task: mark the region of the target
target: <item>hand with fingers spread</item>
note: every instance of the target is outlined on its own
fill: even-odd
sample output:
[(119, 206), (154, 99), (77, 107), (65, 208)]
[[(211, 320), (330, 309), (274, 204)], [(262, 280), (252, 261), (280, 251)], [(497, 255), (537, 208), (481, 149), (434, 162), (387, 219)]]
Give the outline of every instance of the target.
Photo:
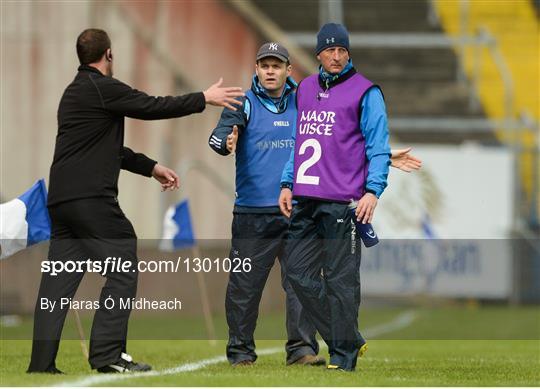
[(210, 86), (208, 89), (203, 92), (206, 100), (206, 104), (217, 106), (222, 106), (234, 111), (238, 110), (232, 105), (240, 106), (243, 103), (235, 98), (244, 96), (244, 94), (241, 87), (221, 87), (224, 78), (220, 78), (218, 82)]
[(171, 191), (179, 188), (179, 178), (173, 170), (159, 164), (156, 164), (152, 172), (152, 176), (161, 184), (161, 191), (171, 190)]
[(237, 124), (236, 126), (235, 124), (233, 127), (232, 133), (227, 136), (226, 145), (227, 149), (231, 154), (235, 153), (237, 141), (238, 141), (238, 134), (239, 136)]
[(368, 192), (362, 197), (358, 203), (355, 213), (358, 222), (362, 222), (363, 224), (372, 222), (374, 211), (377, 205), (378, 199), (374, 194)]
[(279, 205), (281, 213), (288, 218), (290, 218), (292, 211), (292, 199), (293, 197), (291, 189), (287, 188), (283, 188), (281, 191), (279, 199)]
[(418, 158), (408, 153), (413, 149), (409, 147), (410, 148), (403, 149), (391, 150), (391, 166), (395, 168), (399, 169), (405, 172), (411, 172), (414, 170), (419, 170), (422, 165), (422, 161)]

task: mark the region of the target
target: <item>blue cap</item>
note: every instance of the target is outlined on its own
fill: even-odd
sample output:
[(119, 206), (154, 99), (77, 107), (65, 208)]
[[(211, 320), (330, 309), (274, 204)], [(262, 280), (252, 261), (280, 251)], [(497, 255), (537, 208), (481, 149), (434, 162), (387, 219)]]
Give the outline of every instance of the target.
[(323, 25), (317, 35), (317, 40), (316, 53), (317, 55), (322, 51), (328, 48), (333, 47), (342, 47), (349, 51), (349, 35), (347, 29), (343, 25), (335, 23), (328, 23)]
[(367, 248), (371, 247), (377, 244), (379, 241), (378, 237), (373, 228), (371, 224), (369, 223), (364, 224), (360, 222), (356, 222), (357, 230), (363, 242), (366, 247)]
[(356, 231), (358, 235), (359, 235), (365, 246), (367, 248), (374, 246), (379, 243), (378, 237), (371, 223), (364, 223), (357, 221), (357, 218), (355, 214), (355, 209), (350, 209), (351, 215), (356, 226)]

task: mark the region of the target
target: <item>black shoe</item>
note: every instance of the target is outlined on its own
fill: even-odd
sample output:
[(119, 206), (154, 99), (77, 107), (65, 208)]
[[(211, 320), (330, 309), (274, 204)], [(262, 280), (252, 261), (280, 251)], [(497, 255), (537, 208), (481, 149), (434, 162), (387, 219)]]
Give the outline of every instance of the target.
[(326, 360), (322, 357), (315, 355), (308, 354), (303, 356), (297, 360), (293, 362), (287, 362), (287, 366), (294, 365), (318, 366), (324, 365), (326, 364)]
[(255, 362), (250, 360), (241, 360), (241, 361), (233, 363), (232, 366), (235, 367), (244, 367), (253, 366)]
[(41, 373), (57, 375), (62, 375), (66, 374), (55, 367), (52, 367), (48, 369), (43, 371), (31, 371), (29, 370), (26, 372), (31, 374), (34, 373)]
[(120, 358), (115, 362), (109, 365), (104, 366), (97, 369), (98, 372), (103, 373), (119, 373), (142, 372), (146, 372), (151, 370), (151, 366), (147, 365), (148, 364), (134, 362), (131, 356), (125, 353), (122, 353)]

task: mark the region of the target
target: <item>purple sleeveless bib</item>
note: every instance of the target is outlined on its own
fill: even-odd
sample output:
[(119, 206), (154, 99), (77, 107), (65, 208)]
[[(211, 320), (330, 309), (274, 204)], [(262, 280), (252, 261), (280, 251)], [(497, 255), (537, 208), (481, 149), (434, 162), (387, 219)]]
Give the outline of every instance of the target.
[(358, 200), (363, 196), (368, 167), (365, 151), (365, 140), (359, 127), (360, 119), (360, 103), (364, 93), (374, 84), (361, 75), (357, 74), (325, 91), (319, 85), (318, 74), (309, 76), (301, 82), (297, 92), (297, 106), (298, 110), (294, 162), (294, 181), (293, 192), (294, 196), (303, 196), (343, 202)]

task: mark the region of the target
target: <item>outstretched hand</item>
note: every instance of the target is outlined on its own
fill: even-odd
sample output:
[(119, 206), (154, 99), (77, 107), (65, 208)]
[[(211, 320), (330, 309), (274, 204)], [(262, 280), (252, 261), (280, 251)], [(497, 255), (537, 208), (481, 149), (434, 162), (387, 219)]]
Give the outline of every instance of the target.
[(419, 170), (422, 165), (422, 161), (418, 158), (408, 153), (413, 149), (410, 147), (405, 149), (391, 150), (391, 166), (395, 168), (399, 169), (405, 172), (411, 172), (414, 170)]
[(241, 87), (221, 87), (224, 78), (220, 78), (217, 83), (211, 85), (208, 89), (203, 92), (206, 100), (206, 104), (217, 106), (222, 106), (234, 111), (238, 110), (232, 105), (237, 105), (239, 106), (243, 103), (235, 98), (244, 96), (244, 94)]
[(179, 178), (173, 170), (159, 164), (156, 164), (152, 172), (152, 176), (161, 184), (161, 191), (171, 190), (171, 191), (179, 188)]

